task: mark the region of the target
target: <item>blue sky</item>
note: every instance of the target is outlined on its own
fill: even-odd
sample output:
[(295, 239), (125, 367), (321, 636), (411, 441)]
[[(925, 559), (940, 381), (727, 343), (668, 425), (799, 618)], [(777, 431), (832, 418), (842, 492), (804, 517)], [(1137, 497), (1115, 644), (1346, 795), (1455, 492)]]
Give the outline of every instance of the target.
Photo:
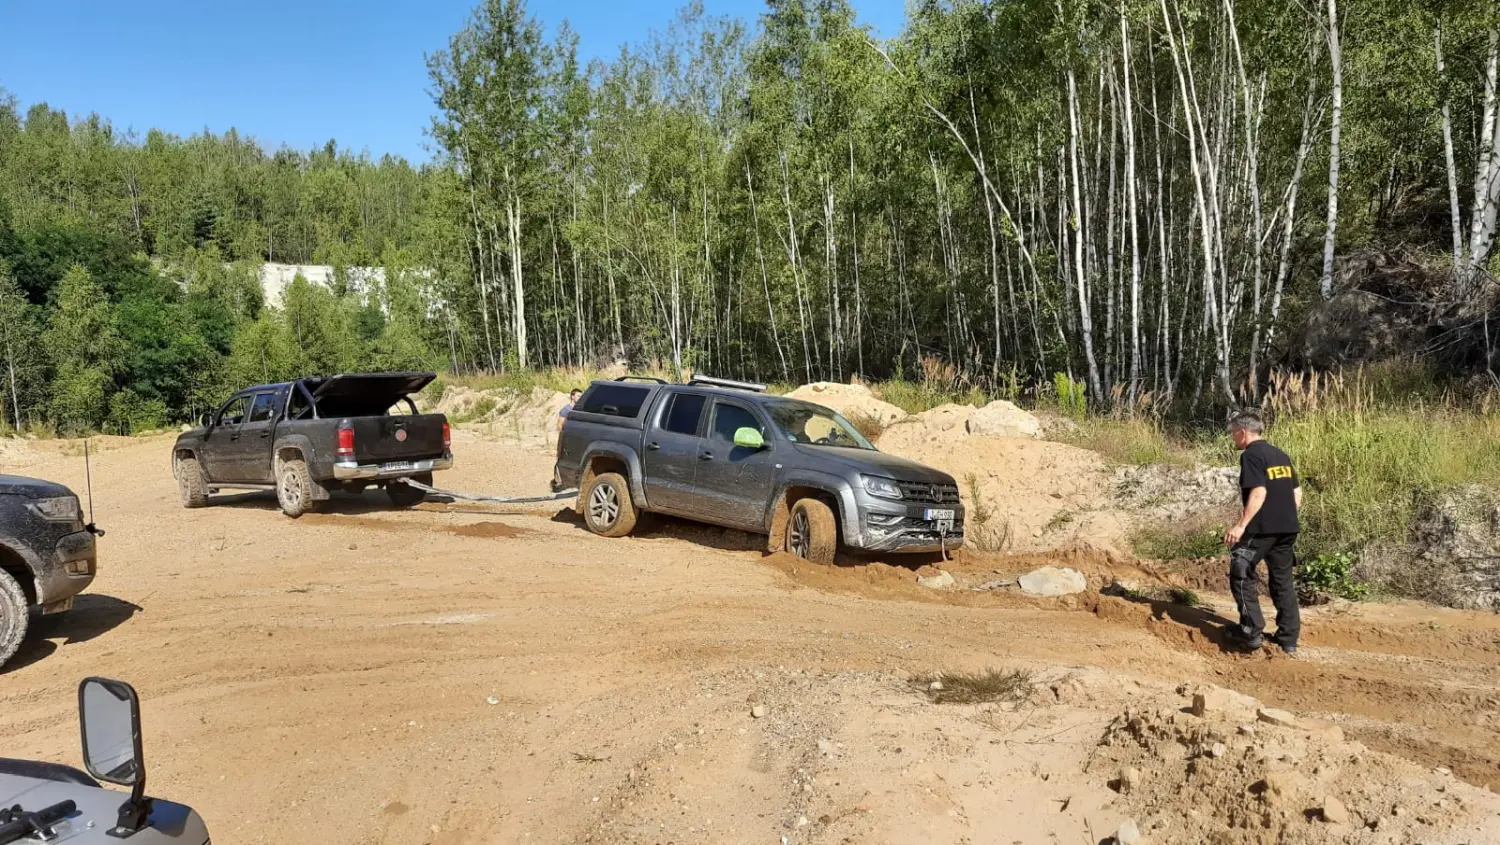
[[(76, 117), (96, 111), (122, 129), (161, 128), (180, 135), (234, 127), (272, 149), (284, 144), (304, 149), (337, 138), (340, 146), (427, 160), (424, 132), (431, 112), (423, 54), (437, 51), (467, 19), (473, 0), (266, 0), (237, 4), (219, 0), (0, 0), (0, 83), (26, 106), (43, 101)], [(622, 44), (639, 42), (653, 29), (664, 28), (681, 4), (620, 0), (531, 0), (528, 7), (548, 24), (549, 36), (565, 17), (579, 33), (583, 58), (612, 57)], [(904, 16), (904, 0), (855, 0), (862, 20), (885, 36), (898, 33)], [(764, 10), (764, 0), (704, 0), (707, 11), (753, 19)]]

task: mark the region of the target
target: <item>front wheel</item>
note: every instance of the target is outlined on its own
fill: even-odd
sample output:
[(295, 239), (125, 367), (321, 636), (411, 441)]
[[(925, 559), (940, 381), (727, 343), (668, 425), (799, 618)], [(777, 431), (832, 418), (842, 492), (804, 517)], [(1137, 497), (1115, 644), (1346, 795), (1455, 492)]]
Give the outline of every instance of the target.
[(613, 538), (627, 536), (635, 526), (638, 516), (630, 496), (628, 481), (619, 473), (605, 473), (591, 480), (581, 495), (584, 506), (584, 521), (589, 530), (598, 535)]
[(832, 511), (827, 504), (818, 499), (804, 498), (794, 504), (790, 514), (786, 531), (786, 550), (800, 558), (819, 563), (834, 563), (837, 544), (837, 525)]
[(200, 508), (206, 506), (208, 491), (198, 459), (191, 457), (178, 459), (174, 468), (179, 487), (180, 499), (183, 508)]
[(0, 668), (4, 665), (18, 650), (27, 633), (29, 622), (29, 610), (26, 595), (18, 582), (7, 572), (0, 570)]
[(411, 508), (425, 499), (426, 492), (408, 484), (404, 481), (393, 481), (386, 484), (385, 491), (392, 504), (398, 508)]

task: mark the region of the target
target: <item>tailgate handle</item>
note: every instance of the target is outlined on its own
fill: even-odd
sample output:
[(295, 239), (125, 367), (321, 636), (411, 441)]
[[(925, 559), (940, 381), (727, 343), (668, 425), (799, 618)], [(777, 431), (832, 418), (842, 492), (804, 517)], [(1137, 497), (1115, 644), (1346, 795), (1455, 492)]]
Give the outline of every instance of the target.
[(600, 409), (604, 414), (611, 415), (618, 415), (619, 411), (618, 407), (614, 405), (605, 405)]

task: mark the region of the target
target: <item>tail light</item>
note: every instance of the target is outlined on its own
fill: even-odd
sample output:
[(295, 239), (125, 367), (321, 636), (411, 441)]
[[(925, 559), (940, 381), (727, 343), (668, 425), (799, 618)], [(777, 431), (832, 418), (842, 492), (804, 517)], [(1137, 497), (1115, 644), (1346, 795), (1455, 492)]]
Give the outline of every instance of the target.
[(337, 458), (344, 458), (353, 459), (355, 451), (355, 433), (351, 424), (346, 421), (339, 426), (336, 453)]
[(451, 430), (450, 425), (446, 420), (442, 427), (442, 434), (443, 444), (445, 451), (449, 450), (451, 446)]

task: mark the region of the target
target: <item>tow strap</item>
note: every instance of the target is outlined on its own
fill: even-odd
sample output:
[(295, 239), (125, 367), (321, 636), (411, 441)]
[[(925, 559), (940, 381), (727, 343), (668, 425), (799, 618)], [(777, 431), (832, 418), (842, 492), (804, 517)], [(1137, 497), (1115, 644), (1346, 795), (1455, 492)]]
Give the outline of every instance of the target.
[(518, 497), (505, 497), (468, 493), (438, 488), (418, 482), (410, 478), (403, 478), (401, 482), (416, 489), (429, 493), (467, 501), (504, 503), (505, 504), (517, 504), (540, 503), (575, 498), (578, 494), (577, 490), (566, 490), (546, 496)]

